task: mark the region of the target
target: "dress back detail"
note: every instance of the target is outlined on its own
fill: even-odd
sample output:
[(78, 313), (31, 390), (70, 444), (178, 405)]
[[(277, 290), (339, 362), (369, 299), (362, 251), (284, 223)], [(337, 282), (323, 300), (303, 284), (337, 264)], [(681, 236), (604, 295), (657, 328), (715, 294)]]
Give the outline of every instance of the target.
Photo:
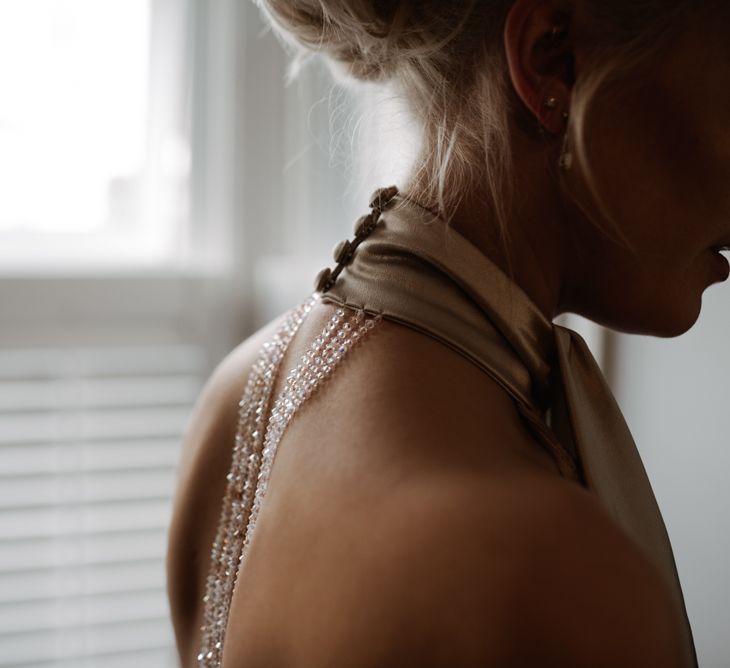
[(211, 550), (211, 559), (203, 604), (203, 620), (197, 662), (201, 668), (218, 668), (222, 665), (225, 637), (231, 603), (238, 576), (252, 540), (259, 512), (264, 499), (277, 447), (286, 428), (300, 407), (332, 373), (348, 352), (380, 323), (381, 317), (367, 315), (362, 311), (352, 311), (339, 308), (302, 356), (298, 364), (288, 375), (284, 386), (272, 407), (273, 390), (284, 355), (304, 319), (321, 295), (315, 292), (289, 312), (274, 336), (264, 344), (250, 373), (239, 407), (239, 417), (231, 464), (216, 535)]

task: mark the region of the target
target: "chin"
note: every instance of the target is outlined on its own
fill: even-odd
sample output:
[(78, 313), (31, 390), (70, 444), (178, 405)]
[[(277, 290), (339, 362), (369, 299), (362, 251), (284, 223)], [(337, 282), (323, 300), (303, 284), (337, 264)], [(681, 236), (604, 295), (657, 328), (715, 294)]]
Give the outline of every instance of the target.
[[(695, 324), (699, 318), (701, 307), (701, 297), (697, 300), (688, 300), (684, 303), (678, 299), (679, 295), (677, 292), (674, 300), (668, 303), (660, 304), (665, 307), (661, 310), (654, 308), (646, 311), (644, 315), (639, 321), (635, 322), (632, 330), (624, 330), (629, 333), (662, 338), (676, 338), (688, 332)], [(671, 296), (671, 291), (666, 292)]]
[(659, 302), (653, 301), (649, 304), (631, 304), (632, 308), (626, 309), (627, 304), (617, 305), (609, 313), (608, 309), (600, 313), (584, 311), (581, 315), (603, 326), (623, 333), (664, 338), (673, 338), (683, 335), (693, 327), (699, 318), (702, 302), (701, 295), (696, 299), (681, 300), (681, 295), (679, 291), (664, 290), (662, 296), (672, 300)]
[(646, 332), (646, 334), (662, 338), (676, 338), (686, 333), (693, 327), (697, 320), (697, 318), (695, 318), (690, 321), (685, 322), (677, 321), (669, 323), (651, 332)]

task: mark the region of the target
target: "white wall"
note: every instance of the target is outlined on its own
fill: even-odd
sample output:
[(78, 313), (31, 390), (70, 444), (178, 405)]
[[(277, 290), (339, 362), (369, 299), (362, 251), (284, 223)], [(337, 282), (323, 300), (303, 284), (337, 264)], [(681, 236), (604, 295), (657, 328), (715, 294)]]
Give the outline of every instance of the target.
[(719, 668), (730, 666), (730, 611), (727, 600), (730, 589), (730, 534), (729, 530), (730, 492), (727, 485), (730, 474), (730, 431), (727, 419), (730, 402), (730, 348), (727, 335), (730, 330), (730, 284), (715, 284), (705, 291), (701, 315), (696, 324), (684, 335), (672, 339), (619, 334), (613, 388), (643, 459), (671, 538), (701, 666), (705, 668)]

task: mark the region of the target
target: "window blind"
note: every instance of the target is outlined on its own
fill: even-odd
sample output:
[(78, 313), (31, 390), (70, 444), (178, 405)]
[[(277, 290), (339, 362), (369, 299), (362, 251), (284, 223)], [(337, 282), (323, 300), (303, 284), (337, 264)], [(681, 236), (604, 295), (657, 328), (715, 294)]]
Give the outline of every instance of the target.
[(157, 668), (177, 665), (165, 587), (164, 561), (175, 471), (181, 437), (206, 373), (207, 352), (196, 345), (173, 344), (148, 346), (0, 349), (0, 666), (148, 666)]

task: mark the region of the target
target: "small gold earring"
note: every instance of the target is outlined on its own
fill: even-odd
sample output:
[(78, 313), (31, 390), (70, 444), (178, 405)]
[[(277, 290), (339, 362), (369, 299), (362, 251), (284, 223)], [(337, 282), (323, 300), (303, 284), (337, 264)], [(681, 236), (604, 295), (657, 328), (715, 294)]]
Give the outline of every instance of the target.
[(553, 109), (557, 106), (557, 98), (553, 96), (551, 96), (546, 99), (543, 105), (548, 108)]

